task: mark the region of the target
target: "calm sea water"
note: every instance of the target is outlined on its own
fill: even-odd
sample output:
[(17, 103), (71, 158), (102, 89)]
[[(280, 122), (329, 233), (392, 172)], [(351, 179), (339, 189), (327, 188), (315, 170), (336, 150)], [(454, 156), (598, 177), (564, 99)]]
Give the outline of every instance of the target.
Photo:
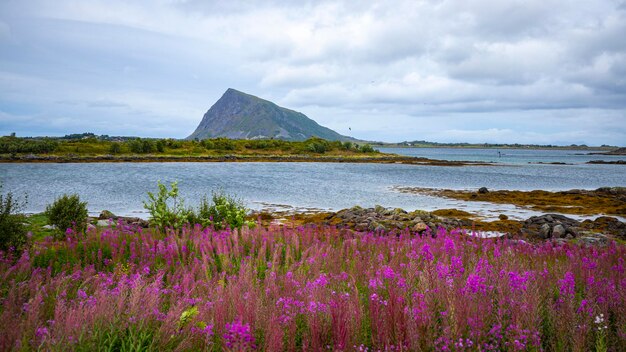
[[(63, 193), (77, 193), (88, 202), (90, 213), (97, 213), (104, 209), (123, 215), (146, 216), (142, 204), (148, 191), (155, 191), (157, 180), (166, 183), (178, 180), (182, 195), (192, 206), (204, 195), (220, 188), (243, 199), (250, 208), (289, 209), (305, 210), (309, 208), (336, 210), (357, 205), (368, 207), (378, 204), (388, 207), (400, 207), (408, 210), (421, 209), (460, 208), (478, 212), (490, 218), (502, 213), (515, 217), (524, 218), (537, 213), (509, 206), (474, 202), (462, 202), (433, 197), (399, 193), (392, 188), (399, 186), (406, 186), (455, 189), (470, 189), (485, 186), (491, 189), (544, 190), (593, 189), (604, 186), (626, 186), (626, 168), (622, 165), (540, 165), (520, 162), (497, 166), (442, 167), (387, 164), (303, 163), (100, 163), (78, 164), (0, 164), (0, 179), (4, 186), (3, 192), (11, 191), (18, 195), (28, 194), (27, 212), (38, 212)], [(401, 149), (405, 153), (434, 157), (433, 152), (443, 156), (446, 151)], [(542, 155), (519, 154), (521, 159), (546, 160), (543, 151), (536, 151)], [(466, 150), (461, 150), (462, 159), (468, 160)], [(474, 160), (483, 160), (481, 155), (474, 155)], [(458, 150), (447, 152), (459, 154)]]
[(547, 150), (525, 149), (478, 149), (442, 148), (377, 148), (382, 152), (444, 160), (455, 160), (491, 162), (506, 164), (520, 164), (561, 162), (569, 164), (583, 164), (589, 161), (596, 160), (612, 161), (619, 160), (626, 160), (626, 156), (612, 155), (590, 155), (585, 151), (577, 150), (545, 149)]

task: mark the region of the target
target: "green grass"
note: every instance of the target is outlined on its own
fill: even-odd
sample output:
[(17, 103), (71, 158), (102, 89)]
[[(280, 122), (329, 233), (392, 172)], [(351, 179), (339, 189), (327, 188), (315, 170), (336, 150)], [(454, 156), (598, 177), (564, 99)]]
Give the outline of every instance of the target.
[(47, 229), (43, 227), (49, 224), (48, 219), (46, 215), (42, 213), (38, 213), (27, 216), (27, 231), (29, 231), (33, 234), (32, 241), (39, 241), (49, 236), (54, 236), (55, 230), (51, 229)]

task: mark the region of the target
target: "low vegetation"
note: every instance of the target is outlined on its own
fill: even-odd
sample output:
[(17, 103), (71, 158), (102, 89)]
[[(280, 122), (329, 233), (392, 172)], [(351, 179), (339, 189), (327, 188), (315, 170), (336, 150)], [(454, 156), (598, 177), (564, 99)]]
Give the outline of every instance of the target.
[(0, 137), (0, 154), (16, 155), (27, 154), (43, 154), (55, 156), (100, 156), (104, 155), (125, 156), (135, 155), (186, 156), (237, 155), (296, 155), (317, 154), (340, 155), (353, 155), (378, 153), (370, 145), (363, 143), (329, 141), (315, 137), (304, 141), (266, 140), (233, 140), (225, 138), (218, 138), (195, 141), (164, 139), (132, 138), (125, 137), (117, 139), (109, 137), (103, 138), (88, 134), (71, 136), (67, 138), (34, 138)]
[(199, 224), (206, 227), (212, 227), (218, 230), (227, 228), (240, 230), (244, 224), (253, 225), (246, 222), (247, 210), (242, 200), (227, 194), (222, 191), (213, 192), (212, 196), (210, 201), (205, 195), (201, 201), (197, 209), (187, 208), (185, 205), (184, 198), (180, 197), (177, 182), (172, 182), (169, 191), (167, 187), (159, 182), (158, 185), (158, 193), (148, 192), (149, 201), (144, 201), (144, 208), (149, 212), (151, 225), (163, 230), (170, 228), (176, 230), (180, 230), (183, 226), (191, 224)]
[(80, 233), (84, 231), (86, 227), (88, 214), (86, 202), (82, 202), (77, 194), (68, 195), (64, 194), (46, 207), (45, 214), (51, 224), (55, 226), (57, 230), (57, 236), (62, 237), (68, 229)]
[[(161, 351), (184, 350), (229, 351), (373, 350), (510, 351), (574, 350), (617, 351), (626, 348), (625, 246), (612, 241), (607, 246), (588, 246), (550, 242), (536, 244), (504, 239), (486, 239), (457, 230), (414, 231), (409, 228), (388, 233), (384, 231), (350, 231), (331, 226), (251, 226), (244, 221), (246, 209), (242, 201), (219, 190), (203, 200), (197, 210), (185, 207), (175, 182), (168, 187), (159, 182), (157, 193), (150, 193), (145, 207), (150, 211), (153, 227), (146, 229), (120, 223), (103, 228), (78, 226), (86, 214), (86, 204), (76, 195), (64, 195), (48, 207), (46, 214), (25, 218), (19, 214), (20, 206), (11, 193), (0, 196), (0, 230), (2, 245), (0, 253), (0, 351), (70, 350)], [(59, 229), (72, 228), (38, 240), (33, 246), (9, 244), (3, 231), (11, 228), (25, 240), (24, 221), (34, 230), (50, 219)]]
[(175, 229), (179, 229), (185, 224), (189, 223), (193, 217), (193, 210), (185, 207), (184, 200), (180, 197), (177, 182), (173, 182), (169, 191), (166, 185), (158, 182), (158, 193), (148, 192), (149, 201), (144, 201), (144, 208), (150, 213), (150, 224), (161, 229), (165, 229), (169, 227)]
[(196, 221), (192, 223), (202, 224), (204, 226), (211, 226), (216, 229), (219, 230), (226, 228), (241, 230), (244, 225), (251, 227), (255, 224), (246, 222), (246, 216), (248, 211), (245, 206), (242, 200), (227, 194), (221, 190), (213, 193), (210, 201), (206, 197), (202, 199), (196, 215)]
[(2, 185), (0, 182), (0, 250), (5, 251), (10, 250), (21, 251), (23, 247), (27, 244), (27, 230), (25, 224), (25, 216), (20, 213), (25, 205), (25, 201), (20, 201), (10, 192), (4, 194), (2, 191)]
[(26, 153), (45, 154), (53, 152), (59, 147), (59, 141), (48, 138), (34, 139), (19, 138), (12, 136), (10, 137), (0, 137), (0, 154), (19, 154)]
[(626, 345), (626, 293), (623, 288), (625, 246), (590, 247), (545, 243), (537, 245), (472, 237), (457, 231), (439, 231), (435, 237), (421, 237), (407, 231), (392, 236), (343, 233), (331, 227), (261, 228), (234, 231), (182, 226), (181, 232), (139, 231), (123, 227), (92, 230), (80, 236), (70, 234), (62, 241), (47, 240), (19, 258), (4, 254), (0, 263), (2, 309), (0, 313), (0, 350), (207, 350), (211, 351), (280, 350), (482, 350), (486, 351), (569, 350), (623, 350)]

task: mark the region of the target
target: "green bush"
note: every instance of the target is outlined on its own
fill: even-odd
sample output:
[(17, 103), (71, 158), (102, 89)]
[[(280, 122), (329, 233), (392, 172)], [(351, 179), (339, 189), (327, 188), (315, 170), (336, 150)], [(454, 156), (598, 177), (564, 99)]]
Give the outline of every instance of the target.
[(365, 153), (374, 153), (378, 151), (376, 150), (368, 144), (365, 144), (359, 147), (360, 152)]
[(156, 195), (148, 191), (149, 202), (143, 201), (144, 207), (150, 214), (150, 222), (152, 225), (163, 229), (169, 227), (179, 229), (193, 218), (193, 211), (184, 206), (184, 200), (179, 197), (179, 192), (177, 182), (172, 182), (170, 190), (164, 185), (159, 182), (157, 184), (159, 189)]
[(307, 144), (307, 150), (311, 152), (322, 154), (329, 150), (329, 147), (327, 142), (322, 140), (317, 140), (311, 142)]
[(58, 146), (58, 142), (47, 138), (39, 139), (30, 139), (14, 137), (10, 137), (0, 137), (0, 154), (4, 154), (8, 153), (12, 154), (19, 153), (49, 153), (55, 151)]
[(65, 194), (57, 199), (51, 204), (46, 207), (45, 214), (48, 218), (51, 224), (56, 226), (58, 231), (62, 236), (68, 228), (73, 228), (78, 232), (82, 232), (85, 230), (87, 223), (87, 202), (81, 202), (80, 197), (76, 194), (69, 195)]
[(245, 223), (245, 218), (247, 210), (242, 200), (226, 194), (222, 191), (213, 192), (211, 202), (205, 196), (201, 202), (196, 217), (198, 222), (204, 226), (212, 226), (219, 231), (227, 226), (233, 229), (241, 229)]
[(157, 140), (156, 143), (156, 150), (161, 153), (163, 153), (165, 148), (165, 142), (162, 140)]
[(155, 151), (155, 144), (153, 141), (146, 139), (137, 138), (127, 142), (129, 148), (132, 153), (151, 153)]
[(234, 141), (230, 139), (226, 138), (217, 138), (212, 141), (214, 145), (214, 149), (219, 150), (234, 150), (236, 149), (236, 145)]
[(165, 140), (165, 144), (168, 148), (175, 149), (179, 149), (183, 146), (182, 142), (172, 139), (167, 139)]
[[(0, 193), (0, 250), (8, 250), (9, 248), (13, 248), (18, 251), (22, 249), (27, 242), (27, 232), (24, 223), (26, 219), (24, 215), (19, 213), (25, 205), (25, 200), (23, 203), (16, 200), (11, 192), (10, 192), (5, 195)], [(3, 187), (0, 183), (0, 192)]]
[(215, 145), (212, 141), (207, 139), (202, 141), (201, 144), (205, 149), (210, 150), (215, 149)]
[(110, 146), (109, 150), (110, 154), (117, 154), (121, 153), (121, 144), (117, 142), (113, 142)]

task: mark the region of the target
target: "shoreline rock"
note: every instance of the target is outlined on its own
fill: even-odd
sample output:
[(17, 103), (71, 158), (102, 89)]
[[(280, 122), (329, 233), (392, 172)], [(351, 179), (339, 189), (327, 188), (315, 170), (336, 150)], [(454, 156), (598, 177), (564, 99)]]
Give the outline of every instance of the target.
[(622, 165), (626, 165), (626, 160), (607, 161), (601, 160), (590, 160), (592, 161), (588, 161), (587, 164), (605, 164)]
[[(488, 222), (472, 219), (468, 217), (455, 218), (435, 215), (437, 211), (433, 212), (417, 211), (410, 212), (400, 209), (394, 209), (377, 206), (373, 208), (364, 208), (357, 206), (335, 212), (331, 212), (315, 214), (292, 214), (293, 225), (313, 224), (334, 226), (358, 232), (372, 232), (376, 233), (385, 232), (391, 234), (406, 230), (422, 235), (427, 234), (435, 234), (438, 228), (442, 227), (449, 231), (461, 228), (470, 231), (503, 233), (505, 238), (521, 238), (532, 241), (577, 241), (590, 244), (606, 244), (612, 238), (626, 240), (626, 223), (620, 221), (616, 218), (605, 216), (592, 220), (579, 221), (560, 214), (546, 214), (539, 216), (534, 216), (522, 221), (505, 219)], [(275, 224), (274, 218), (271, 213), (257, 213), (250, 217), (254, 219), (262, 219), (266, 225)], [(447, 214), (455, 214), (454, 210), (449, 209), (440, 213)], [(284, 220), (289, 216), (280, 216)], [(290, 224), (288, 219), (285, 224)]]

